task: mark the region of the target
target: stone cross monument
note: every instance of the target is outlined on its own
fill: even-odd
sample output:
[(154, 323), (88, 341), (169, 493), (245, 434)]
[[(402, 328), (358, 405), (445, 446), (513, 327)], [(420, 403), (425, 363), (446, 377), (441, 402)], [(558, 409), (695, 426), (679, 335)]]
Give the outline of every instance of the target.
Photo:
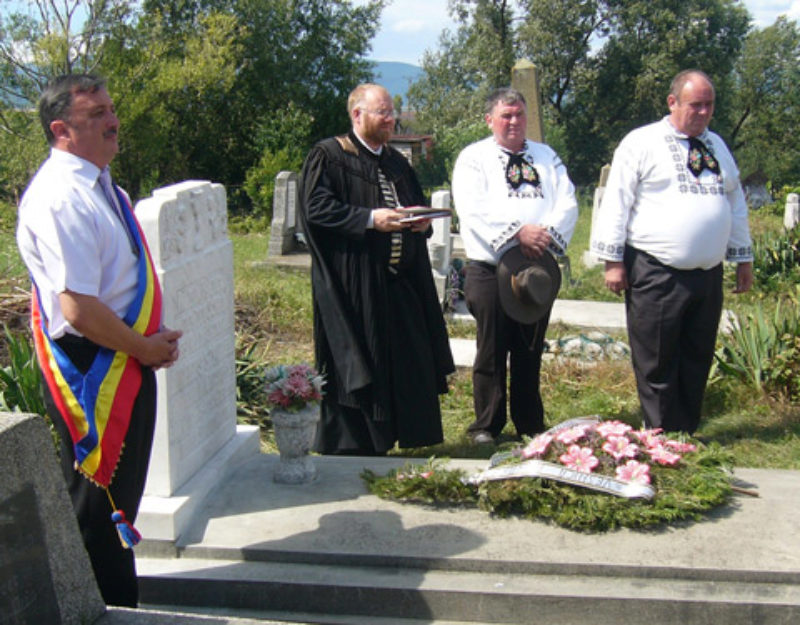
[(539, 86), (538, 69), (533, 63), (526, 59), (518, 60), (512, 69), (511, 76), (511, 86), (525, 96), (527, 116), (526, 137), (531, 140), (538, 142), (544, 142), (544, 132), (542, 119)]

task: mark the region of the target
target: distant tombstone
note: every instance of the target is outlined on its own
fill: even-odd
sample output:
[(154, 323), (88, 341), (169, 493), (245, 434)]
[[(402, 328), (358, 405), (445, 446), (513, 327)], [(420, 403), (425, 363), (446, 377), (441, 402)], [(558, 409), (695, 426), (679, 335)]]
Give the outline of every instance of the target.
[(538, 68), (526, 58), (516, 62), (511, 72), (511, 86), (525, 96), (527, 117), (526, 138), (538, 142), (544, 142), (543, 122), (540, 107), (540, 98)]
[[(154, 191), (153, 196), (138, 203), (136, 213), (148, 240), (163, 292), (163, 321), (166, 326), (183, 330), (180, 358), (171, 368), (158, 370), (158, 408), (156, 430), (145, 493), (137, 525), (146, 538), (175, 539), (190, 518), (191, 513), (217, 481), (223, 478), (235, 458), (258, 452), (258, 427), (236, 426), (236, 397), (233, 262), (232, 244), (227, 234), (227, 206), (224, 186), (203, 181), (187, 181)], [(207, 480), (209, 471), (221, 472)]]
[(800, 221), (800, 196), (796, 193), (791, 193), (787, 195), (784, 217), (784, 226), (787, 230), (795, 227)]
[[(440, 302), (444, 303), (446, 295), (448, 275), (450, 266), (451, 246), (451, 217), (445, 217), (432, 220), (433, 234), (428, 240), (428, 249), (435, 283)], [(440, 190), (433, 193), (431, 204), (432, 208), (451, 208), (451, 196), (449, 190)]]
[(105, 613), (106, 609), (97, 587), (88, 556), (84, 548), (73, 509), (65, 485), (50, 432), (43, 418), (35, 415), (0, 413), (0, 621), (3, 625), (80, 624), (93, 622)]
[(273, 199), (273, 213), (268, 251), (268, 257), (287, 255), (297, 249), (296, 235), (298, 231), (297, 222), (298, 188), (298, 173), (283, 171), (276, 175)]
[[(594, 192), (593, 198), (592, 217), (592, 230), (594, 230), (596, 217), (605, 191), (610, 170), (610, 165), (607, 164), (602, 167), (598, 184)], [(591, 267), (603, 264), (603, 262), (593, 253), (589, 250), (585, 250), (582, 257), (584, 266)]]

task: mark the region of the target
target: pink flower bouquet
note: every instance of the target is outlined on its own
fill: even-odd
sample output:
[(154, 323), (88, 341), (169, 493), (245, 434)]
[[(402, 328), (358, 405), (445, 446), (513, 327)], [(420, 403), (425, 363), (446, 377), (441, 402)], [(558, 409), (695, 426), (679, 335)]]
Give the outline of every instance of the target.
[(289, 412), (298, 412), (311, 403), (317, 403), (322, 399), (323, 393), (322, 388), (325, 383), (324, 376), (305, 363), (294, 365), (281, 365), (268, 369), (265, 375), (267, 402), (271, 408), (279, 408)]
[(661, 430), (635, 430), (630, 426), (618, 421), (569, 424), (564, 427), (552, 429), (531, 439), (526, 445), (514, 453), (524, 459), (537, 459), (550, 461), (581, 472), (590, 473), (601, 473), (626, 481), (650, 484), (650, 465), (676, 466), (680, 463), (683, 455), (697, 450), (695, 445), (671, 439), (662, 434)]

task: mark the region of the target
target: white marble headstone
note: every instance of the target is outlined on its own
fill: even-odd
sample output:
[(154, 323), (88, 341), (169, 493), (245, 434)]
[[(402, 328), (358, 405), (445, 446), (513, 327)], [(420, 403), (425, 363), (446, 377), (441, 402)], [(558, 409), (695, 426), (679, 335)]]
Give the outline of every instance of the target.
[[(222, 185), (201, 181), (188, 181), (153, 191), (153, 196), (136, 204), (136, 213), (147, 238), (163, 293), (163, 325), (182, 330), (180, 358), (172, 367), (158, 371), (158, 408), (156, 430), (145, 493), (145, 497), (172, 497), (221, 457), (221, 450), (230, 445), (237, 433), (236, 406), (233, 252), (227, 233), (226, 191)], [(167, 529), (166, 534), (176, 533), (175, 529)], [(258, 449), (256, 430), (254, 449)], [(146, 513), (148, 507), (144, 501), (142, 507)]]
[(784, 227), (787, 229), (793, 229), (800, 221), (800, 196), (796, 193), (791, 193), (787, 195), (784, 217)]

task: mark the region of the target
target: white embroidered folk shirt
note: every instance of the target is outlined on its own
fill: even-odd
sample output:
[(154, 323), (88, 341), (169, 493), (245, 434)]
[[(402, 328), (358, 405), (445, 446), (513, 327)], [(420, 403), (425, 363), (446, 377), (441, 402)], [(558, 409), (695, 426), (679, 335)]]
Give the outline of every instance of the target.
[(549, 146), (527, 140), (521, 153), (536, 169), (540, 183), (538, 187), (525, 181), (515, 190), (506, 179), (506, 168), (511, 154), (499, 146), (492, 136), (466, 147), (459, 155), (454, 168), (452, 179), (454, 205), (458, 216), (461, 235), (468, 258), (496, 265), (503, 252), (515, 242), (514, 236), (526, 223), (545, 227), (551, 236), (551, 251), (558, 255), (564, 254), (573, 233), (578, 214), (574, 187), (561, 160)]
[(747, 207), (735, 162), (723, 141), (717, 134), (707, 130), (698, 137), (715, 157), (721, 167), (719, 176), (705, 168), (697, 178), (688, 168), (688, 136), (677, 131), (666, 117), (660, 121), (635, 129), (624, 138), (616, 149), (602, 201), (593, 220), (590, 248), (601, 260), (622, 261), (625, 243), (651, 255), (664, 264), (681, 270), (710, 269), (724, 260), (744, 262), (753, 260), (747, 216)]

